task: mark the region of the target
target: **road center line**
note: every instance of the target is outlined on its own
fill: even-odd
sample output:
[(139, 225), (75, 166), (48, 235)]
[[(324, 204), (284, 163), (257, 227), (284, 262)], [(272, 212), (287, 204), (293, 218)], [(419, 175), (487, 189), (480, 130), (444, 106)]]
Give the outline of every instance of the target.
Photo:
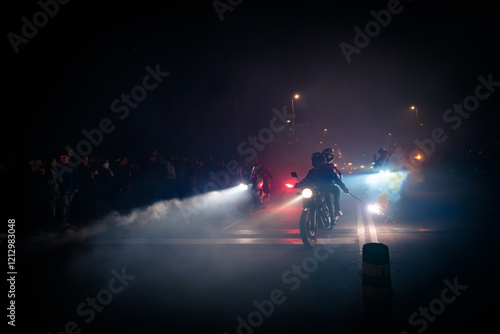
[(376, 243), (380, 242), (378, 240), (377, 231), (372, 217), (371, 214), (368, 213), (367, 215), (367, 219), (370, 233), (371, 241), (372, 242)]
[(362, 255), (362, 253), (363, 245), (364, 245), (366, 241), (365, 236), (365, 229), (363, 223), (361, 214), (361, 210), (359, 204), (357, 206), (357, 233), (359, 240), (359, 247), (360, 255)]

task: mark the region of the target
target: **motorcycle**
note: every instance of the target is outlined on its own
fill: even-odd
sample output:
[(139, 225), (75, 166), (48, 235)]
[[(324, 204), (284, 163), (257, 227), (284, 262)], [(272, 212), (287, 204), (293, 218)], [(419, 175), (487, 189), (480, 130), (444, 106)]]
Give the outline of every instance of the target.
[(245, 182), (244, 184), (249, 192), (250, 196), (250, 200), (248, 208), (248, 212), (252, 213), (262, 208), (266, 205), (269, 200), (269, 196), (264, 193), (264, 180), (260, 175), (255, 169), (255, 167), (253, 167), (249, 174), (245, 178)]
[(313, 248), (317, 242), (318, 229), (322, 229), (326, 230), (332, 228), (334, 224), (326, 203), (326, 197), (312, 182), (300, 181), (297, 175), (296, 172), (292, 172), (291, 176), (299, 180), (295, 187), (301, 190), (297, 195), (301, 195), (303, 199), (303, 208), (300, 219), (300, 233), (302, 241), (307, 248)]
[(404, 166), (403, 162), (400, 157), (396, 156), (390, 155), (384, 157), (382, 156), (377, 159), (376, 155), (374, 153), (373, 158), (373, 168), (375, 172), (382, 173), (386, 173), (395, 172), (404, 169), (403, 166)]

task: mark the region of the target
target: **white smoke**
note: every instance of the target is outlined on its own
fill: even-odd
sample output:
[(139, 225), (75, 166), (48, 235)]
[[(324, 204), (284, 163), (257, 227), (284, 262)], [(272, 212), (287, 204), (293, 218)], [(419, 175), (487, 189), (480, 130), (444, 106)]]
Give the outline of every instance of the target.
[(400, 200), (402, 187), (408, 175), (409, 171), (404, 170), (395, 172), (383, 171), (374, 174), (370, 174), (366, 179), (366, 184), (368, 187), (368, 196), (371, 198), (385, 211), (393, 204)]
[(39, 237), (27, 247), (27, 251), (35, 251), (40, 248), (52, 248), (71, 243), (85, 242), (92, 238), (107, 235), (114, 235), (118, 236), (124, 233), (132, 233), (137, 237), (168, 235), (172, 232), (187, 232), (202, 229), (207, 232), (217, 233), (225, 221), (234, 221), (248, 214), (247, 208), (250, 200), (249, 192), (239, 186), (227, 189), (205, 193), (182, 199), (163, 200), (141, 208), (136, 208), (129, 212), (121, 213), (114, 211), (96, 221), (86, 223), (75, 228), (71, 228), (61, 232), (50, 232)]

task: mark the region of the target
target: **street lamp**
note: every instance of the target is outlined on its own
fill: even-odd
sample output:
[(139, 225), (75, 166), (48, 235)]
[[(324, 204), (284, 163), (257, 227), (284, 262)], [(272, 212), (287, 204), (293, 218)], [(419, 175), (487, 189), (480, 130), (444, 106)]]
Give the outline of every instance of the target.
[(416, 120), (417, 124), (418, 122), (418, 108), (416, 108), (416, 107), (412, 105), (410, 109), (413, 110), (415, 110)]
[(294, 111), (294, 100), (299, 99), (299, 94), (295, 94), (292, 100), (291, 99), (292, 111), (292, 132), (293, 136), (295, 134), (294, 131), (294, 120), (295, 116)]

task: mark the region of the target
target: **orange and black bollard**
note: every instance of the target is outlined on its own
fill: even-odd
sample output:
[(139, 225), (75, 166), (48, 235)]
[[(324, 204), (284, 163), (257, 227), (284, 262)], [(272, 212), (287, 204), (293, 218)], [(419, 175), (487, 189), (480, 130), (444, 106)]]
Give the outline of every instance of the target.
[(363, 291), (365, 312), (366, 328), (366, 333), (391, 333), (392, 311), (392, 290), (388, 247), (381, 243), (368, 243), (363, 246), (363, 260), (362, 264), (363, 270)]

